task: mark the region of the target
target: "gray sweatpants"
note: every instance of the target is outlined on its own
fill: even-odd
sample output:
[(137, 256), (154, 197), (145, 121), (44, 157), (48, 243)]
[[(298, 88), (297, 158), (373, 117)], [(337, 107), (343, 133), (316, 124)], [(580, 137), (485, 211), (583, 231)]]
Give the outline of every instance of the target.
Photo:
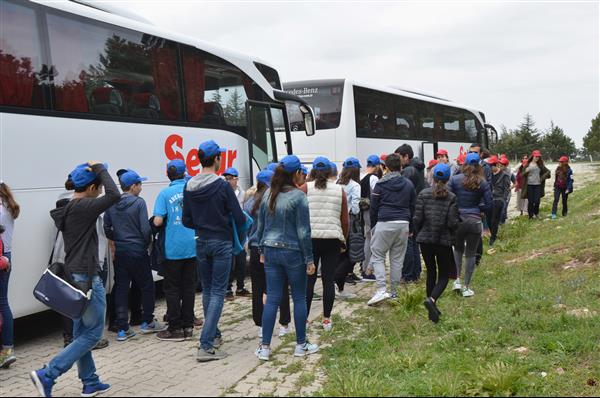
[(374, 269), (378, 288), (386, 288), (386, 268), (385, 270), (386, 254), (389, 252), (391, 267), (391, 276), (390, 274), (392, 292), (394, 292), (401, 281), (404, 261), (407, 249), (409, 234), (409, 223), (379, 222), (372, 231), (372, 236), (371, 249), (372, 253), (371, 264)]

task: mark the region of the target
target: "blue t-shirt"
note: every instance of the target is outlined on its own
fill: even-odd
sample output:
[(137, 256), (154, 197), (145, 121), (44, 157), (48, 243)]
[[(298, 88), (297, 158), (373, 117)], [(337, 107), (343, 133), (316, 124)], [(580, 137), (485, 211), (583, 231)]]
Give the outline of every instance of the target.
[(165, 248), (167, 260), (179, 260), (192, 258), (196, 258), (196, 252), (195, 231), (184, 226), (182, 222), (182, 215), (183, 193), (186, 182), (184, 179), (171, 182), (170, 186), (162, 190), (157, 198), (154, 209), (154, 216), (165, 218), (166, 225)]

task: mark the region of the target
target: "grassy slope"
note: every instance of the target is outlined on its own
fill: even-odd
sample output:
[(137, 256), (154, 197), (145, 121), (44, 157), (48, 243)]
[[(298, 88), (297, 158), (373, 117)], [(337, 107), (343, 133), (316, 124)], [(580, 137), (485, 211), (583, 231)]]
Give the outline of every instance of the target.
[[(571, 213), (567, 219), (531, 222), (521, 219), (514, 221), (503, 229), (497, 255), (485, 257), (484, 262), (475, 274), (474, 285), (477, 295), (472, 299), (465, 300), (447, 291), (439, 303), (444, 318), (437, 326), (429, 322), (422, 304), (425, 295), (423, 285), (412, 286), (398, 301), (376, 309), (368, 309), (358, 304), (354, 319), (337, 319), (335, 333), (326, 339), (335, 344), (324, 352), (323, 363), (328, 378), (321, 393), (326, 396), (479, 395), (567, 395), (583, 396), (600, 394), (600, 387), (589, 386), (588, 381), (600, 380), (600, 330), (598, 316), (582, 319), (567, 314), (569, 310), (586, 308), (600, 313), (600, 183), (596, 182), (570, 196)], [(520, 347), (528, 348), (524, 354), (514, 351)], [(567, 271), (562, 268), (568, 264), (577, 266)], [(547, 202), (541, 214), (549, 214)]]

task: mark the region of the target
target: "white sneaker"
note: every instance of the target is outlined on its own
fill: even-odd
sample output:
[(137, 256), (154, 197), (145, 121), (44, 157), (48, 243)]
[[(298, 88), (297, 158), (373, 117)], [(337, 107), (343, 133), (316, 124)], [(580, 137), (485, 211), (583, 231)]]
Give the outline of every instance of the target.
[(384, 289), (381, 289), (377, 291), (377, 292), (373, 297), (368, 303), (369, 306), (372, 306), (389, 299), (391, 298), (390, 294)]
[(290, 331), (289, 326), (282, 326), (280, 327), (279, 336), (280, 338), (285, 337)]
[(309, 355), (314, 354), (319, 351), (319, 347), (315, 344), (313, 344), (306, 342), (308, 343), (306, 343), (302, 345), (296, 345), (296, 347), (294, 355), (296, 357), (304, 357)]
[(269, 348), (263, 348), (262, 343), (257, 349), (255, 353), (259, 360), (264, 361), (269, 361), (271, 352), (271, 349)]
[(462, 285), (460, 279), (458, 279), (454, 281), (453, 286), (453, 291), (461, 291), (462, 289)]
[(324, 319), (322, 323), (323, 328), (325, 332), (331, 332), (333, 328), (333, 324), (331, 319)]
[(344, 291), (338, 292), (337, 295), (339, 298), (345, 300), (354, 299), (358, 296), (345, 290)]
[(464, 288), (462, 291), (462, 296), (465, 297), (473, 297), (475, 295), (474, 291), (468, 288)]
[(263, 331), (262, 327), (258, 327), (258, 337), (262, 339), (263, 335)]

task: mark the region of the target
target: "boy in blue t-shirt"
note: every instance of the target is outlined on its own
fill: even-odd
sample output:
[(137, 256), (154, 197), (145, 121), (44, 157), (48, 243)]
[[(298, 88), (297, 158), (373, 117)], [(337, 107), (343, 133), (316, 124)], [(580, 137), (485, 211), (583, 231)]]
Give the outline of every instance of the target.
[(195, 231), (184, 226), (182, 222), (183, 210), (182, 212), (183, 194), (186, 182), (185, 178), (186, 166), (182, 160), (172, 160), (167, 166), (167, 175), (171, 182), (169, 186), (163, 189), (158, 196), (154, 208), (154, 224), (158, 227), (164, 227), (165, 240), (164, 289), (167, 305), (167, 317), (169, 321), (168, 329), (157, 334), (158, 339), (165, 341), (182, 341), (193, 336), (195, 293), (197, 282), (197, 269)]

